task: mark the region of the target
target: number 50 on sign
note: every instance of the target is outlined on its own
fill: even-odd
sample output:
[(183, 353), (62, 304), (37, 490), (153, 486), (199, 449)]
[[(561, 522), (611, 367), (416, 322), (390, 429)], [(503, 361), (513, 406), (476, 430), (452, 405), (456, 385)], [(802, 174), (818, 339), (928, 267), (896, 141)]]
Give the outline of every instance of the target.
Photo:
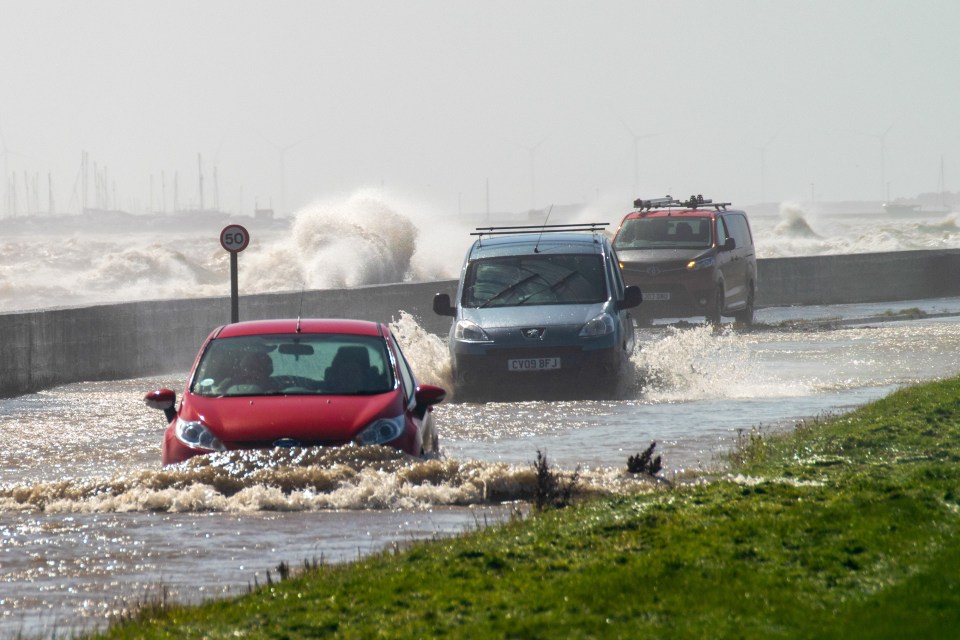
[(231, 253), (237, 253), (243, 251), (248, 245), (250, 240), (250, 236), (247, 230), (241, 225), (233, 224), (228, 226), (221, 230), (220, 239), (221, 246), (227, 251)]

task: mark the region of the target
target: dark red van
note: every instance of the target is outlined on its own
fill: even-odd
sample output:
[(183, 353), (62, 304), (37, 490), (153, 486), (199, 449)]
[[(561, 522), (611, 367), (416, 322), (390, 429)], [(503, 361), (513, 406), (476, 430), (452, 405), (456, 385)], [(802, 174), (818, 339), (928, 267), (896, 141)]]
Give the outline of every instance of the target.
[(697, 195), (684, 202), (669, 197), (634, 201), (635, 210), (625, 216), (616, 232), (613, 245), (619, 257), (625, 284), (640, 286), (644, 301), (640, 320), (705, 316), (708, 322), (719, 324), (722, 316), (733, 316), (737, 322), (752, 324), (757, 287), (756, 255), (750, 226), (744, 210), (727, 209), (731, 203), (715, 203)]

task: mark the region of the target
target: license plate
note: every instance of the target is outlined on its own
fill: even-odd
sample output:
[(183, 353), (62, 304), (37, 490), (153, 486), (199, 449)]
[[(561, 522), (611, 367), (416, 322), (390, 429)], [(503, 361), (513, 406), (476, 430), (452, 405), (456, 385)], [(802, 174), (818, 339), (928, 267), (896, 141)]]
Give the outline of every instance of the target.
[(660, 301), (670, 301), (670, 293), (643, 292), (643, 300)]
[(508, 360), (508, 371), (530, 371), (553, 370), (561, 368), (561, 362), (559, 357), (546, 357), (542, 358), (520, 358)]

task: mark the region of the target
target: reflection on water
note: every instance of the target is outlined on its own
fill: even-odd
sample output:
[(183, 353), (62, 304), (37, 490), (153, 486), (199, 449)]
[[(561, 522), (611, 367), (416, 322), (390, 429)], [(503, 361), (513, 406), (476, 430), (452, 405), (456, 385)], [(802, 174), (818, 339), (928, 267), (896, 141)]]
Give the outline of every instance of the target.
[(245, 593), (252, 583), (266, 584), (269, 571), (275, 581), (280, 562), (296, 567), (305, 562), (329, 563), (346, 561), (417, 540), (467, 531), (512, 517), (508, 508), (434, 509), (423, 511), (327, 511), (320, 513), (170, 514), (166, 513), (117, 513), (88, 515), (6, 514), (0, 517), (3, 571), (0, 581), (0, 637), (14, 637), (18, 634), (63, 637), (72, 632), (102, 624), (139, 602), (152, 602), (164, 596), (176, 602), (195, 602)]

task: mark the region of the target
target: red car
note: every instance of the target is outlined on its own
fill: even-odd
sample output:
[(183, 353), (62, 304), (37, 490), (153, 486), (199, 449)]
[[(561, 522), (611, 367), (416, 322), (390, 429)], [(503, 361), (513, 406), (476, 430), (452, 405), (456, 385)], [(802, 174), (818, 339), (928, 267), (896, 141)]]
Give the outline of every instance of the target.
[(162, 461), (164, 465), (181, 462), (196, 455), (229, 450), (296, 446), (387, 445), (418, 457), (438, 451), (438, 440), (432, 417), (432, 406), (444, 400), (446, 390), (432, 385), (420, 385), (386, 324), (354, 320), (287, 319), (235, 323), (216, 328), (205, 341), (194, 364), (182, 399), (178, 404), (174, 390), (162, 389), (148, 393), (144, 400), (149, 407), (163, 410), (169, 423), (163, 440)]

